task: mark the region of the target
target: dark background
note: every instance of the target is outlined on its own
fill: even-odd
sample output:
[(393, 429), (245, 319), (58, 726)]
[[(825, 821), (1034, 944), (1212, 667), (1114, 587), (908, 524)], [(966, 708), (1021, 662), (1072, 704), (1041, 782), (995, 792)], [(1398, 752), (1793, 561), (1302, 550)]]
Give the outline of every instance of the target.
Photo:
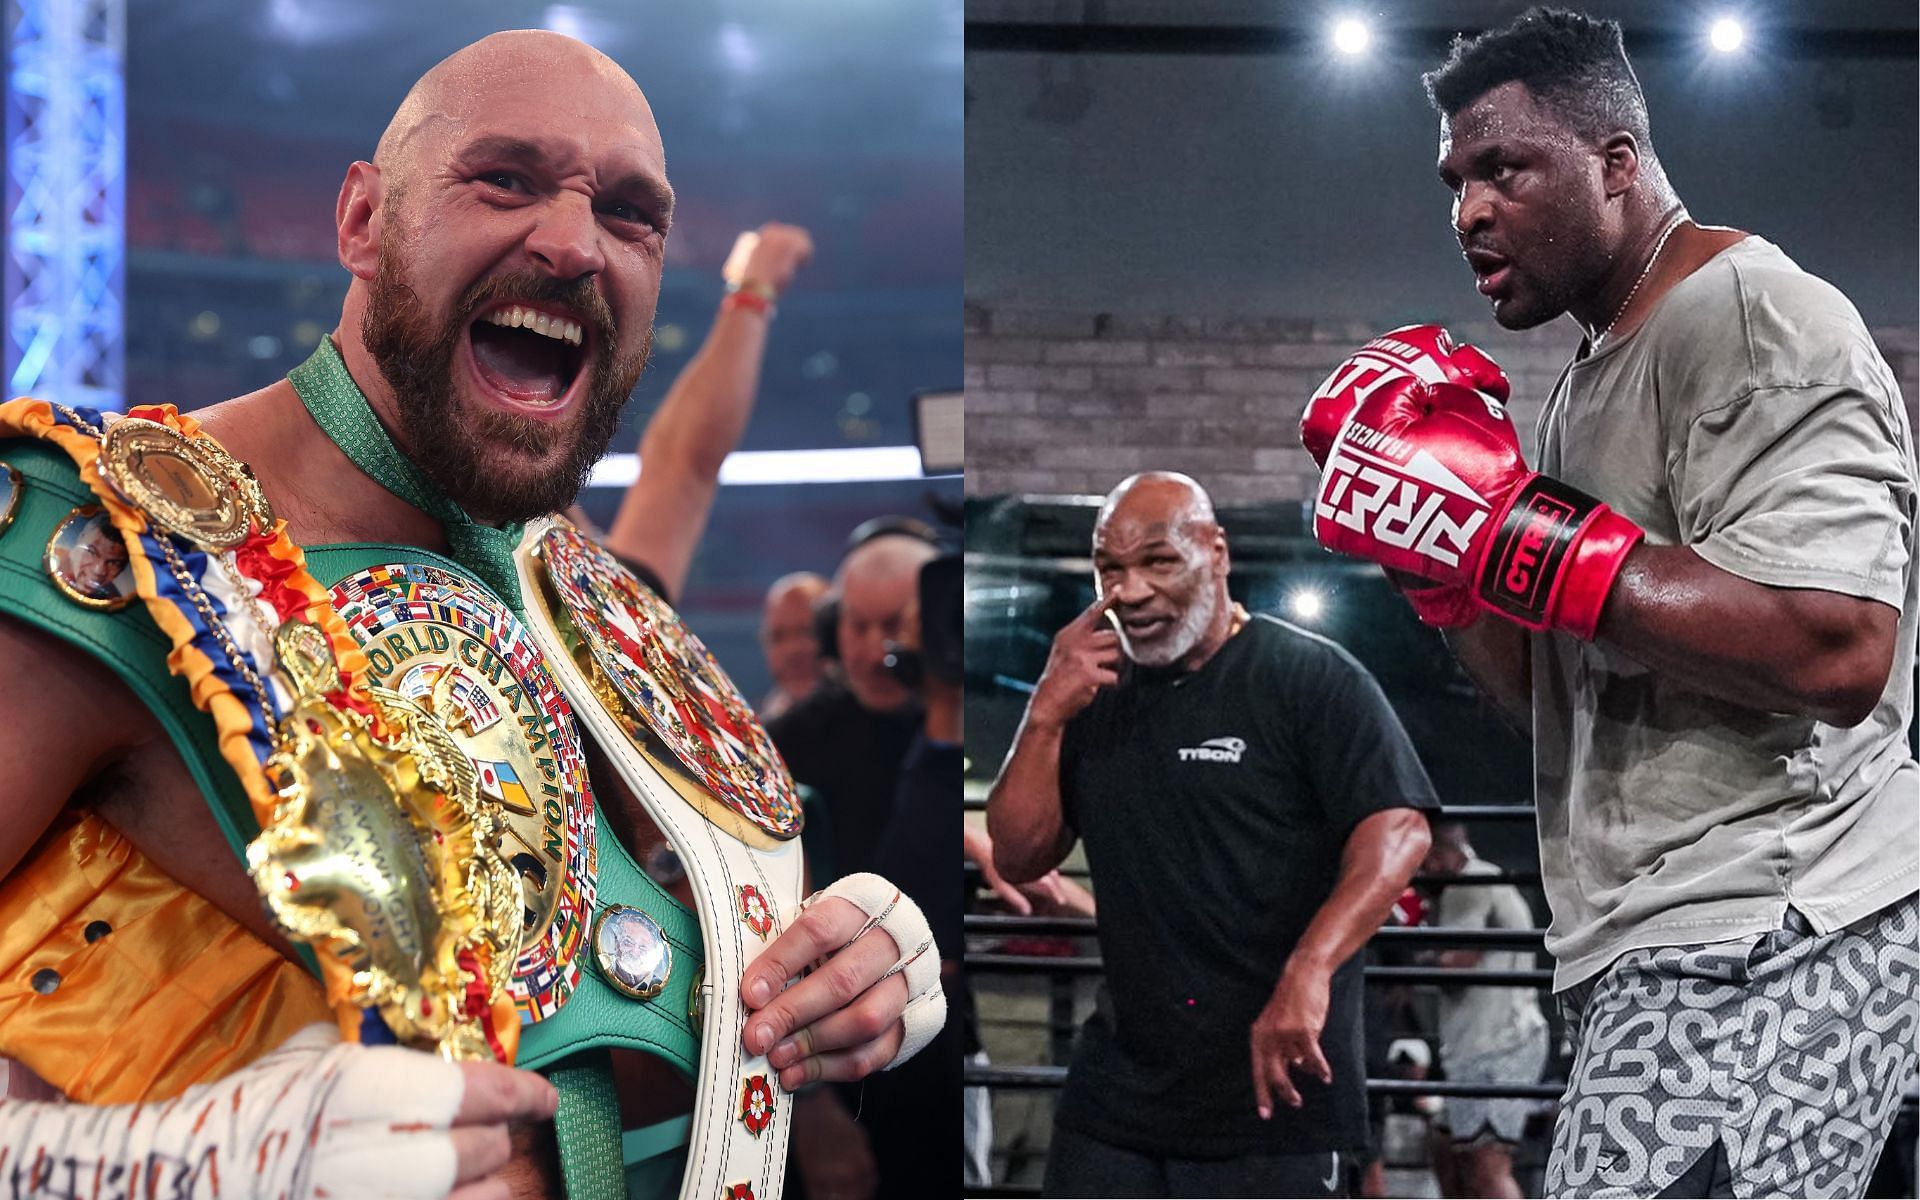
[[(1443, 59), (1448, 34), (1500, 25), (1527, 6), (1486, 0), (1400, 0), (1388, 3), (1257, 3), (1252, 0), (1089, 0), (1066, 3), (971, 0), (967, 8), (967, 299), (973, 303), (1150, 315), (1367, 317), (1384, 329), (1408, 320), (1485, 320), (1486, 309), (1448, 231), (1448, 195), (1435, 176), (1437, 123), (1418, 77)], [(1762, 233), (1810, 271), (1840, 283), (1871, 325), (1913, 323), (1916, 264), (1916, 7), (1911, 0), (1710, 5), (1689, 0), (1562, 4), (1620, 20), (1651, 111), (1653, 143), (1695, 218)], [(1375, 51), (1343, 60), (1325, 42), (1331, 18), (1349, 10), (1372, 21)], [(1709, 17), (1738, 12), (1749, 28), (1748, 50), (1721, 58), (1703, 46)]]

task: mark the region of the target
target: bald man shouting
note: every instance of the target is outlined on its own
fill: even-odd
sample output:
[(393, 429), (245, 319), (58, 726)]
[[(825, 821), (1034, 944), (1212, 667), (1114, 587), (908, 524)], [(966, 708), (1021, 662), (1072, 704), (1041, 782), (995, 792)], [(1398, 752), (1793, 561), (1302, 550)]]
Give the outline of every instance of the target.
[[(336, 206), (339, 261), (353, 275), (338, 326), (288, 379), (199, 413), (202, 429), (246, 465), (369, 660), (373, 681), (420, 699), (446, 726), (508, 818), (528, 930), (515, 971), (522, 1022), (548, 1020), (594, 985), (603, 1004), (655, 1004), (660, 1042), (629, 1038), (606, 1087), (560, 1117), (595, 1160), (565, 1164), (570, 1195), (674, 1194), (684, 1153), (663, 1133), (653, 1171), (629, 1149), (623, 1181), (620, 1126), (595, 1126), (614, 1099), (626, 1128), (673, 1117), (693, 1100), (684, 1075), (703, 1028), (688, 984), (701, 944), (685, 883), (648, 884), (632, 866), (618, 896), (604, 839), (594, 866), (595, 805), (636, 861), (664, 839), (555, 686), (536, 639), (513, 556), (523, 523), (566, 508), (605, 449), (647, 357), (673, 203), (659, 131), (638, 85), (602, 53), (559, 34), (524, 31), (491, 36), (438, 63), (405, 97), (372, 158), (349, 166)], [(15, 1197), (147, 1192), (171, 1196), (491, 1197), (561, 1193), (550, 1162), (510, 1156), (509, 1125), (541, 1127), (561, 1101), (546, 1079), (499, 1063), (452, 1063), (412, 1050), (340, 1042), (319, 985), (268, 916), (240, 857), (254, 816), (197, 700), (204, 689), (238, 691), (239, 670), (188, 688), (165, 670), (168, 643), (143, 605), (107, 611), (61, 597), (39, 563), (49, 530), (95, 497), (66, 447), (100, 438), (104, 417), (55, 413), (67, 436), (56, 444), (21, 422), (0, 435), (0, 457), (25, 477), (15, 518), (0, 551), (0, 1013), (0, 1057), (14, 1060), (0, 1108), (0, 1150)], [(744, 894), (744, 1033), (729, 1062), (766, 1055), (761, 1075), (721, 1082), (755, 1136), (808, 1080), (858, 1078), (901, 1055), (913, 967), (888, 921), (869, 933), (861, 903), (828, 895), (776, 930), (762, 898)], [(191, 620), (222, 628), (232, 657), (268, 665), (273, 643), (253, 637), (284, 581), (270, 557), (195, 552), (174, 572)], [(620, 920), (677, 947), (678, 991), (616, 999), (591, 977), (598, 905), (625, 898)], [(778, 1191), (778, 1154), (737, 1193)], [(837, 967), (783, 986), (824, 953)]]
[(1082, 839), (1099, 901), (1099, 928), (1106, 978), (1098, 1008), (1082, 1031), (1057, 1112), (1045, 1191), (1048, 1196), (1344, 1196), (1343, 1161), (1366, 1140), (1359, 953), (1426, 854), (1432, 786), (1373, 678), (1336, 644), (1268, 616), (1252, 616), (1228, 597), (1229, 547), (1205, 491), (1185, 475), (1154, 472), (1128, 478), (1107, 497), (1093, 534), (1096, 601), (1060, 632), (988, 805), (997, 868), (1011, 882), (1032, 880), (1052, 869)]

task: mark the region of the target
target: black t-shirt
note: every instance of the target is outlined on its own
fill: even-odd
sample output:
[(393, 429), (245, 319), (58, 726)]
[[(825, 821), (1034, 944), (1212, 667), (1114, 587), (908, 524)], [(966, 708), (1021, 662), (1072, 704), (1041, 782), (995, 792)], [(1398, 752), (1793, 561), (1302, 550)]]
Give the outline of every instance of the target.
[(1082, 1031), (1057, 1116), (1064, 1127), (1146, 1153), (1195, 1158), (1351, 1149), (1366, 1137), (1360, 954), (1335, 972), (1322, 1046), (1335, 1082), (1295, 1075), (1303, 1108), (1277, 1104), (1271, 1121), (1258, 1118), (1251, 1080), (1249, 1033), (1295, 944), (1336, 884), (1345, 840), (1362, 818), (1393, 807), (1433, 807), (1438, 802), (1412, 747), (1376, 682), (1348, 653), (1325, 639), (1271, 618), (1255, 617), (1196, 673), (1130, 668), (1067, 726), (1059, 770), (1065, 815), (1084, 843), (1098, 899), (1099, 935), (1107, 975), (1097, 1010)]
[(922, 733), (915, 738), (901, 766), (899, 785), (889, 821), (876, 850), (872, 869), (900, 885), (918, 903), (932, 930), (940, 959), (960, 961), (963, 947), (963, 886), (961, 877), (953, 868), (954, 849), (963, 840), (962, 778), (965, 759), (960, 744), (934, 742)]
[[(923, 719), (918, 704), (894, 713), (874, 713), (862, 707), (844, 686), (829, 680), (766, 727), (796, 781), (815, 790), (825, 811), (830, 857), (825, 864), (832, 878), (872, 869), (879, 838), (892, 815), (901, 766)], [(816, 878), (816, 887), (832, 880)], [(821, 866), (810, 850), (809, 861)]]
[[(948, 975), (944, 984), (949, 1003), (949, 1023), (915, 1058), (897, 1068), (868, 1077), (854, 1101), (868, 1130), (879, 1170), (878, 1195), (910, 1196), (934, 1190), (926, 1181), (961, 1177), (963, 1145), (956, 1133), (961, 1121), (963, 1043), (972, 1024), (969, 990), (963, 978)], [(958, 744), (933, 743), (922, 733), (915, 740), (903, 764), (891, 820), (877, 848), (873, 870), (895, 882), (918, 903), (929, 922), (941, 960), (958, 961), (963, 946), (962, 881), (954, 867), (955, 853), (962, 840), (962, 749)]]

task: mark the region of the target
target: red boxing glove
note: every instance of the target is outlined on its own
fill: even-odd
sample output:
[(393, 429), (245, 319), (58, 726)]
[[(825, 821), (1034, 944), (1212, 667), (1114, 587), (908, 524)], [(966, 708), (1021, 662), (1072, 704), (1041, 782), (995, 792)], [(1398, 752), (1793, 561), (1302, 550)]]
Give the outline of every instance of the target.
[(1510, 395), (1510, 384), (1503, 370), (1474, 345), (1455, 345), (1445, 328), (1438, 325), (1414, 325), (1396, 329), (1373, 339), (1331, 373), (1310, 398), (1301, 420), (1301, 441), (1317, 464), (1324, 467), (1329, 450), (1341, 427), (1359, 403), (1383, 390), (1398, 391), (1420, 384), (1454, 383), (1487, 393), (1504, 403)]
[(1411, 577), (1389, 572), (1388, 577), (1390, 585), (1406, 602), (1421, 622), (1431, 627), (1443, 629), (1469, 627), (1478, 620), (1483, 611), (1465, 588), (1457, 585), (1440, 585), (1418, 580), (1407, 582)]
[[(1339, 430), (1359, 403), (1383, 390), (1398, 391), (1443, 382), (1464, 385), (1506, 401), (1511, 393), (1508, 378), (1500, 367), (1474, 345), (1454, 343), (1446, 329), (1438, 325), (1403, 326), (1374, 339), (1335, 369), (1310, 398), (1301, 421), (1301, 442), (1322, 468)], [(1462, 588), (1449, 586), (1410, 588), (1389, 579), (1423, 623), (1436, 628), (1461, 628), (1473, 624), (1482, 611)]]
[(1590, 640), (1615, 577), (1643, 531), (1598, 500), (1527, 468), (1511, 421), (1499, 403), (1468, 388), (1445, 383), (1375, 393), (1361, 402), (1334, 442), (1316, 503), (1315, 532), (1322, 545), (1439, 583), (1466, 586), (1476, 604), (1537, 630), (1556, 628)]

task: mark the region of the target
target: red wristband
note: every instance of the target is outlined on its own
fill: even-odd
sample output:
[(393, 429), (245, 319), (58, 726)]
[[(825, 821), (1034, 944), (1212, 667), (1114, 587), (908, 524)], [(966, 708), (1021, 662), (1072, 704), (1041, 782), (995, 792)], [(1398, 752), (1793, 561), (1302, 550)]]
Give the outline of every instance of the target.
[(721, 302), (719, 309), (723, 312), (739, 309), (754, 312), (770, 319), (774, 312), (774, 306), (764, 297), (754, 292), (739, 290), (728, 293)]

